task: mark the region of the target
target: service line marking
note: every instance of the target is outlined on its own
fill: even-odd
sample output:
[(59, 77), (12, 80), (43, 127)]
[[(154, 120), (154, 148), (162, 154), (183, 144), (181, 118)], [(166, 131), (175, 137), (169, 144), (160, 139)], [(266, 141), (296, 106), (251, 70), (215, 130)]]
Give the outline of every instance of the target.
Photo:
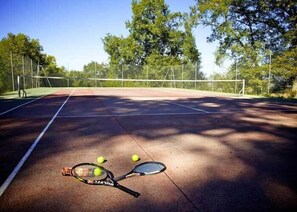
[(182, 104), (176, 103), (165, 101), (162, 102), (166, 102), (166, 103), (175, 105), (190, 109), (197, 111), (203, 112), (206, 113), (211, 113), (205, 110), (200, 109), (193, 107), (187, 106)]
[(138, 114), (140, 113), (135, 114), (131, 113), (132, 114), (95, 114), (77, 115), (60, 115), (56, 117), (58, 118), (88, 118), (113, 117), (128, 117), (147, 116), (173, 116), (192, 115), (203, 115), (210, 114), (208, 115), (215, 114), (232, 114), (235, 112), (233, 111), (225, 111), (221, 112), (207, 112), (209, 113), (202, 112), (198, 112), (180, 113), (148, 113)]
[(185, 115), (206, 114), (201, 112), (200, 113), (196, 112), (197, 113), (147, 113), (139, 114), (141, 113), (133, 114), (134, 113), (128, 114), (95, 114), (77, 115), (60, 115), (56, 117), (58, 118), (87, 118), (112, 117), (125, 117), (142, 116), (160, 116), (177, 115)]
[(8, 177), (5, 182), (1, 185), (0, 190), (0, 198), (2, 195), (10, 184), (19, 171), (32, 152), (43, 136), (60, 112), (68, 100), (72, 95), (74, 93), (75, 89), (74, 89), (55, 114), (43, 130), (39, 135), (26, 153)]

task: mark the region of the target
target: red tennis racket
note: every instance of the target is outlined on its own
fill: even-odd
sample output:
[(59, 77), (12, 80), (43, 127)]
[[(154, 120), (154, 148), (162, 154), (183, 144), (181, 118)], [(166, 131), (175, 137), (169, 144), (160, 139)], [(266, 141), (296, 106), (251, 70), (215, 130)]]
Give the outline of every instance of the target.
[(119, 184), (114, 178), (113, 174), (109, 171), (103, 167), (96, 164), (90, 163), (80, 163), (71, 168), (72, 167), (64, 167), (62, 170), (62, 175), (65, 176), (72, 176), (84, 183), (90, 185), (101, 185), (114, 187), (126, 192), (135, 197), (137, 197), (141, 194)]

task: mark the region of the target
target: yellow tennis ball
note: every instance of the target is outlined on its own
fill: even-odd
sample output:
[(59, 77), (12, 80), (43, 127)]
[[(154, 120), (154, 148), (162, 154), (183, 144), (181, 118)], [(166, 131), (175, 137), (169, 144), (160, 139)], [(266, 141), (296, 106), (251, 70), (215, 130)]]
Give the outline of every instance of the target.
[(105, 162), (105, 158), (103, 156), (99, 156), (97, 159), (98, 163), (104, 163)]
[(133, 155), (132, 157), (132, 161), (134, 161), (135, 162), (139, 160), (139, 156), (137, 155)]
[(102, 170), (99, 168), (95, 168), (94, 171), (94, 176), (100, 176), (102, 174)]

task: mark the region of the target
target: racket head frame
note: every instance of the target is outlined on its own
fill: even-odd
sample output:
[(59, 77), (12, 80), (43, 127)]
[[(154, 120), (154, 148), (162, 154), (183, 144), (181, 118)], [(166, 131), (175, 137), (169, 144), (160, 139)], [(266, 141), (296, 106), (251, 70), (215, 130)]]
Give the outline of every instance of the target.
[[(112, 172), (109, 171), (103, 167), (93, 163), (81, 163), (72, 167), (71, 171), (71, 175), (80, 181), (86, 184), (91, 185), (105, 185), (114, 186), (114, 179), (113, 181), (114, 176), (113, 176)], [(81, 166), (93, 166), (102, 170), (106, 173), (106, 177), (103, 178), (99, 180), (95, 180), (85, 179), (77, 174), (75, 173), (75, 169)]]
[[(103, 167), (93, 163), (81, 163), (72, 167), (71, 171), (71, 175), (80, 181), (86, 184), (91, 185), (101, 185), (115, 187), (132, 195), (135, 197), (141, 196), (139, 195), (141, 194), (128, 188), (119, 184), (115, 179), (114, 181), (114, 177), (113, 173)], [(99, 180), (93, 180), (85, 179), (75, 173), (75, 169), (80, 166), (93, 166), (102, 170), (106, 173), (106, 177), (103, 178)]]
[[(151, 175), (160, 173), (166, 170), (166, 166), (163, 163), (154, 161), (146, 161), (148, 162), (144, 162), (135, 166), (131, 172), (141, 176), (146, 175)], [(163, 167), (163, 168), (158, 170), (154, 172), (145, 172), (139, 173), (141, 172), (135, 172), (136, 169), (141, 166), (146, 165), (148, 164), (155, 164), (161, 166), (159, 167)]]
[[(151, 161), (147, 161), (149, 162), (144, 162), (135, 166), (132, 170), (124, 175), (116, 177), (115, 179), (116, 181), (120, 181), (127, 178), (134, 176), (141, 176), (157, 174), (163, 172), (166, 168), (166, 167), (163, 163), (159, 162)], [(160, 165), (160, 167), (164, 167), (163, 168), (156, 170), (158, 171), (150, 172), (139, 172), (135, 171), (138, 167), (143, 166), (148, 164), (153, 164)]]

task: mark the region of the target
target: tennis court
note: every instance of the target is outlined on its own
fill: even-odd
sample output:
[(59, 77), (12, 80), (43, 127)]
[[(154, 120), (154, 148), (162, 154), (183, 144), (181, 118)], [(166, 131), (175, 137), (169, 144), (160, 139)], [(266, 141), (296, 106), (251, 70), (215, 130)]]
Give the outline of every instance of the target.
[[(262, 99), (245, 98), (240, 96), (228, 96), (192, 90), (169, 88), (65, 88), (53, 90), (50, 94), (37, 98), (14, 101), (1, 98), (0, 115), (0, 158), (1, 184), (0, 211), (137, 211), (235, 211), (292, 210), (297, 209), (297, 173), (296, 169), (297, 155), (297, 103), (293, 102)], [(122, 181), (121, 184), (142, 194), (136, 198), (118, 189), (106, 186), (92, 186), (84, 184), (72, 177), (61, 176), (61, 167), (72, 166), (84, 162), (96, 162), (98, 155), (103, 155), (107, 161), (102, 165), (118, 176), (130, 171), (136, 164), (152, 160), (164, 163), (167, 167), (165, 171), (157, 175), (132, 177)], [(135, 162), (131, 160), (132, 154), (138, 154), (142, 160)], [(24, 164), (15, 170), (23, 157)], [(17, 174), (12, 180), (11, 173)], [(31, 149), (31, 154), (26, 156)]]

